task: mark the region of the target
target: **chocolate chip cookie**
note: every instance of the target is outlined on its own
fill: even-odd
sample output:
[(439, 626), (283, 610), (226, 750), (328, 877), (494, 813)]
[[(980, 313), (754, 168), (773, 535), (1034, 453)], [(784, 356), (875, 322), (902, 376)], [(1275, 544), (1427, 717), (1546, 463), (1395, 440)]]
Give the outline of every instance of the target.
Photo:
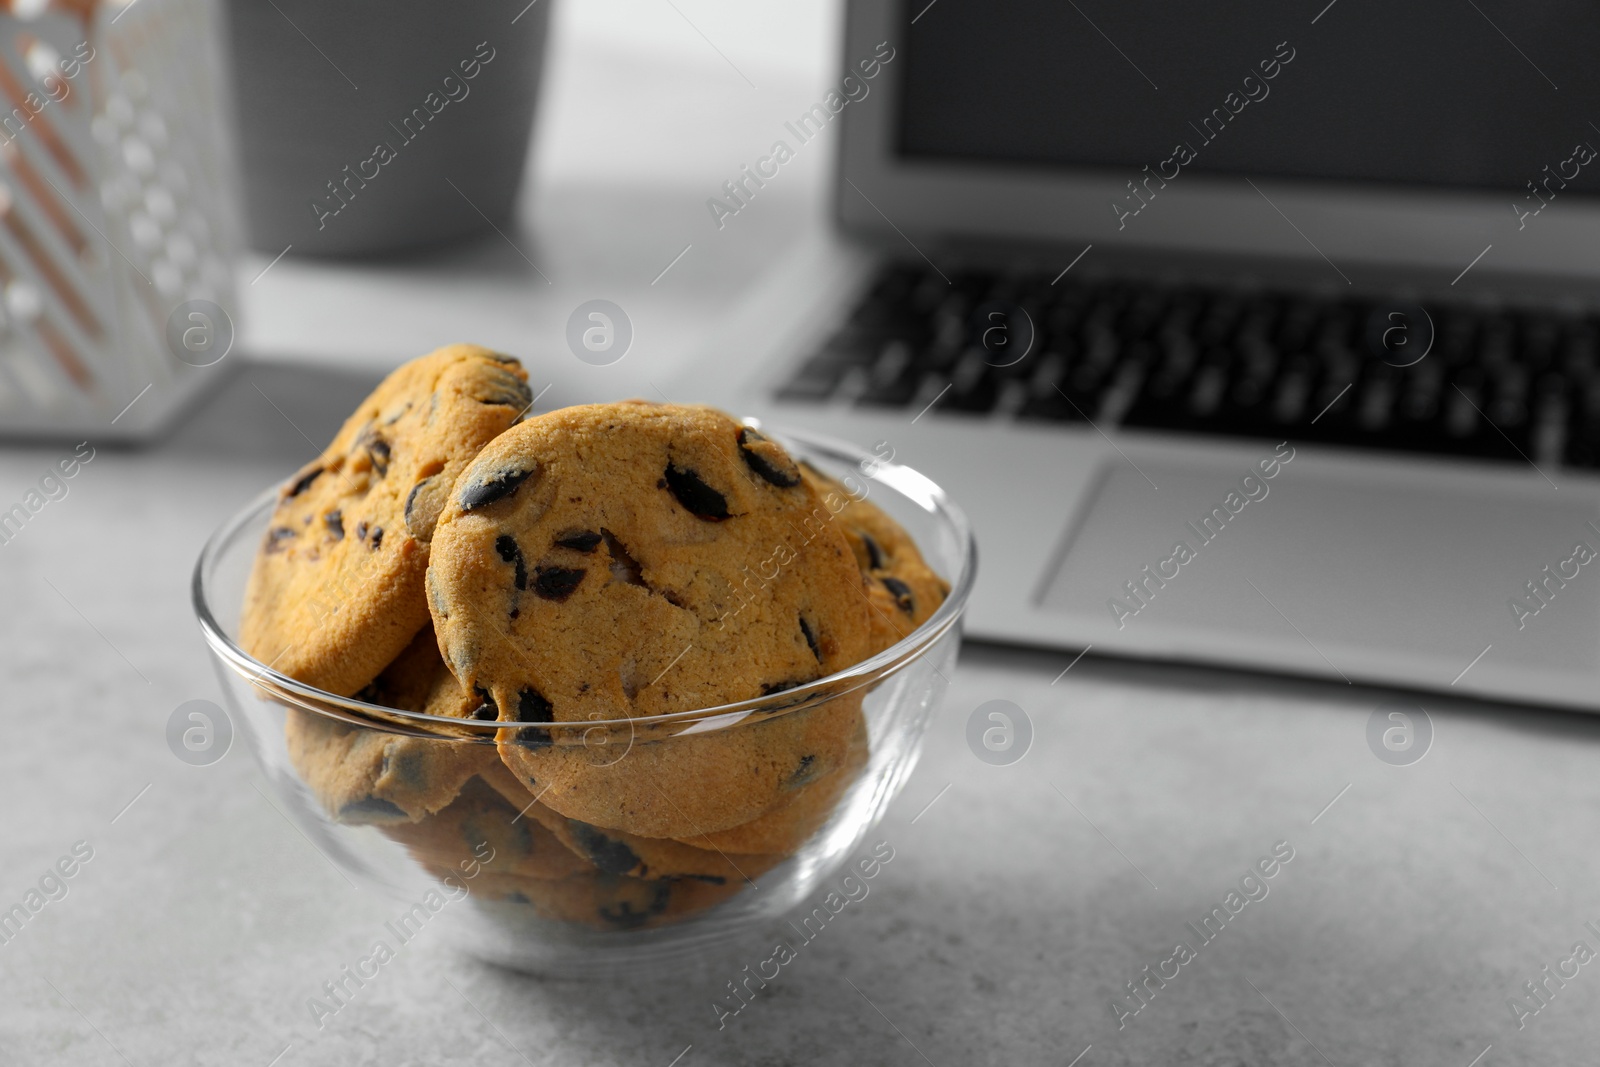
[(729, 882), (754, 885), (754, 879), (782, 861), (787, 853), (769, 855), (749, 854), (735, 858), (713, 846), (702, 848), (668, 839), (648, 838), (571, 819), (543, 805), (504, 767), (485, 773), (483, 777), (515, 807), (526, 811), (575, 855), (601, 872), (640, 878), (692, 877), (714, 884)]
[(841, 765), (798, 788), (780, 804), (751, 822), (723, 830), (683, 839), (683, 843), (700, 850), (715, 850), (743, 868), (748, 857), (770, 855), (789, 856), (823, 826), (834, 812), (847, 788), (855, 781), (868, 761), (869, 751), (865, 719), (859, 719), (857, 732)]
[(458, 678), (513, 728), (501, 731), (500, 750), (507, 765), (566, 817), (653, 838), (709, 833), (750, 821), (843, 759), (860, 712), (846, 700), (757, 722), (636, 745), (563, 744), (582, 732), (568, 728), (555, 738), (549, 726), (666, 714), (750, 699), (818, 679), (859, 661), (869, 650), (870, 623), (854, 554), (798, 467), (777, 444), (711, 408), (631, 402), (564, 409), (512, 428), (490, 443), (458, 479), (438, 522), (428, 574), (429, 603), (446, 658)]
[(513, 424), (532, 400), (519, 362), (475, 345), (452, 345), (406, 364), (387, 377), (348, 420), (325, 452), (295, 475), (282, 490), (247, 586), (239, 640), (250, 655), (291, 677), (339, 695), (351, 695), (372, 680), (429, 620), (424, 587), (429, 543), (451, 484), (484, 445)]
[(593, 868), (570, 850), (539, 822), (523, 816), (481, 778), (471, 778), (452, 802), (437, 813), (417, 821), (380, 827), (385, 834), (406, 845), (411, 854), (435, 875), (453, 874), (458, 879), (477, 862), (477, 869), (487, 873), (546, 880), (561, 879), (592, 872)]
[[(396, 729), (357, 726), (338, 718), (290, 706), (284, 723), (288, 754), (297, 771), (335, 821), (352, 824), (412, 822), (443, 808), (455, 798), (466, 781), (486, 767), (500, 765), (494, 744), (467, 740), (468, 731), (436, 738)], [(403, 710), (465, 719), (477, 706), (442, 662), (431, 627), (426, 627), (360, 696), (368, 702)]]
[(538, 918), (582, 925), (609, 932), (635, 931), (669, 924), (714, 906), (740, 891), (739, 883), (713, 884), (693, 878), (640, 879), (594, 871), (555, 881), (484, 872), (466, 884), (469, 892), (484, 899), (525, 906)]
[(853, 493), (809, 464), (803, 464), (802, 475), (815, 488), (834, 518), (857, 561), (863, 589), (870, 607), (871, 653), (882, 651), (901, 640), (930, 618), (949, 594), (950, 585), (928, 566), (910, 535), (866, 496)]

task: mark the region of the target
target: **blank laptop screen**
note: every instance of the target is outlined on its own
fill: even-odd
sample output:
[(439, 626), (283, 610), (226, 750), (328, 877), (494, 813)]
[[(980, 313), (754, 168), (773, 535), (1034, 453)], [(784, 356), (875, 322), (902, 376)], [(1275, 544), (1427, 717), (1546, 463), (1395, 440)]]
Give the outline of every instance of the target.
[(1600, 3), (1424, 0), (1403, 4), (1358, 0), (1185, 4), (1082, 0), (912, 0), (903, 14), (905, 51), (898, 151), (906, 159), (1112, 167), (1143, 181), (1145, 165), (1166, 176), (1188, 171), (1504, 190), (1518, 203), (1534, 182), (1542, 191), (1600, 189)]

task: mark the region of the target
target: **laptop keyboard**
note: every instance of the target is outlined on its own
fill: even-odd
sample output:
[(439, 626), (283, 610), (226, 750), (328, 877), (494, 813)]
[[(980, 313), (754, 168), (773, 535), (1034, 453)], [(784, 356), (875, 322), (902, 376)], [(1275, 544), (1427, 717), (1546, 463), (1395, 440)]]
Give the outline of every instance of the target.
[(1321, 442), (1396, 451), (1591, 468), (1600, 467), (1600, 319), (1556, 313), (1487, 309), (1466, 304), (1428, 303), (1424, 309), (1294, 294), (966, 270), (944, 277), (925, 265), (887, 264), (844, 325), (780, 387), (779, 396), (789, 401), (904, 409), (918, 417), (990, 417), (1042, 424), (1073, 424)]

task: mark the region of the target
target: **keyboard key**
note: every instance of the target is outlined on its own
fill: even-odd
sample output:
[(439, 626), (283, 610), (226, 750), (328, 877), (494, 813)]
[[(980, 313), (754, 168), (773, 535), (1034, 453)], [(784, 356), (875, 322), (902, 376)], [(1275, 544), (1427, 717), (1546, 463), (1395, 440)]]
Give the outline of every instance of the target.
[[(1424, 360), (1394, 368), (1368, 347), (1383, 304), (1286, 292), (1259, 292), (964, 267), (942, 276), (921, 263), (887, 264), (834, 335), (790, 375), (778, 395), (797, 403), (847, 402), (919, 412), (938, 396), (928, 418), (983, 417), (1172, 431), (1310, 441), (1355, 447), (1600, 469), (1600, 319), (1533, 310), (1506, 311), (1459, 303), (1428, 304), (1433, 344)], [(1034, 329), (1025, 357), (984, 344), (997, 307), (1005, 316), (1008, 340), (1026, 337), (1018, 308)]]
[(998, 398), (998, 378), (986, 361), (987, 354), (982, 348), (971, 348), (965, 352), (954, 369), (951, 379), (952, 387), (939, 406), (944, 410), (970, 413), (982, 413), (990, 410)]
[(860, 405), (899, 407), (908, 404), (916, 392), (923, 373), (918, 367), (911, 345), (906, 340), (896, 339), (885, 343), (869, 372), (867, 388), (855, 400)]

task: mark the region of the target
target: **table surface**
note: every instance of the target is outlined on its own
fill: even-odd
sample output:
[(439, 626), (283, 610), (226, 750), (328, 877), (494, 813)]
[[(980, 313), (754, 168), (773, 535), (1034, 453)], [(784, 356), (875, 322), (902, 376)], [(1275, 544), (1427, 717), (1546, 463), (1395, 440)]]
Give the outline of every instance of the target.
[[(1434, 736), (1426, 758), (1403, 768), (1380, 761), (1368, 741), (1368, 722), (1385, 695), (1353, 688), (968, 647), (914, 774), (876, 834), (896, 851), (870, 892), (723, 1029), (712, 1007), (730, 978), (771, 950), (765, 932), (697, 962), (672, 981), (645, 975), (598, 984), (536, 980), (476, 963), (422, 934), (319, 1031), (305, 1005), (325, 979), (365, 952), (394, 905), (352, 889), (270, 803), (243, 744), (212, 767), (187, 767), (166, 749), (164, 725), (178, 703), (222, 697), (186, 597), (190, 568), (207, 534), (246, 500), (311, 455), (370, 384), (393, 342), (413, 349), (427, 316), (383, 325), (377, 338), (339, 323), (331, 301), (295, 320), (272, 311), (335, 281), (376, 308), (414, 297), (435, 267), (394, 268), (388, 276), (284, 261), (255, 288), (254, 350), (281, 360), (240, 368), (161, 445), (138, 453), (104, 449), (0, 551), (4, 745), (0, 745), (0, 912), (19, 901), (57, 859), (85, 841), (94, 856), (0, 954), (0, 1064), (741, 1064), (1447, 1064), (1593, 1063), (1600, 1016), (1600, 968), (1583, 966), (1519, 1024), (1507, 1001), (1583, 943), (1600, 951), (1600, 863), (1589, 835), (1600, 812), (1600, 719), (1510, 707), (1423, 699)], [(579, 178), (545, 185), (519, 236), (573, 267), (569, 288), (504, 315), (495, 344), (536, 341), (566, 317), (563, 302), (653, 241), (673, 252), (675, 217), (636, 185)], [(662, 343), (634, 362), (646, 378), (693, 348), (687, 325), (737, 297), (736, 282), (801, 235), (820, 209), (800, 180), (787, 202), (728, 242), (681, 235), (708, 253), (677, 295), (650, 304), (647, 283), (633, 290)], [(968, 714), (988, 699), (1013, 700), (1031, 719), (1035, 739), (1023, 760), (1001, 768), (978, 761), (965, 742)], [(1191, 930), (1275, 846), (1294, 855), (1211, 943)], [(70, 449), (45, 446), (0, 451), (0, 507), (15, 501)], [(1120, 1019), (1114, 1006), (1182, 941), (1196, 952), (1137, 1015)], [(564, 210), (637, 217), (643, 233), (597, 249)], [(578, 55), (631, 67), (639, 44), (591, 41)], [(727, 91), (741, 85), (714, 55), (684, 77)], [(459, 253), (488, 285), (507, 285), (488, 245)], [(762, 95), (727, 104), (750, 114), (738, 137), (775, 120)], [(770, 83), (804, 98), (821, 75), (778, 69)], [(588, 67), (553, 76), (557, 102), (600, 76)], [(703, 123), (678, 114), (678, 135), (694, 142)], [(732, 148), (711, 169), (732, 171), (743, 149)], [(695, 185), (663, 163), (675, 190)], [(721, 24), (683, 5), (709, 31)], [(594, 383), (570, 376), (574, 397)]]
[[(1490, 1064), (1592, 1061), (1600, 977), (1584, 967), (1520, 1032), (1506, 999), (1581, 940), (1598, 949), (1600, 863), (1589, 832), (1600, 813), (1600, 719), (1530, 710), (1425, 700), (1435, 739), (1420, 763), (1391, 767), (1370, 750), (1366, 730), (1380, 693), (1243, 676), (1112, 663), (1058, 655), (969, 648), (931, 730), (921, 764), (877, 833), (897, 854), (863, 900), (723, 1030), (710, 1006), (739, 968), (769, 953), (764, 932), (666, 982), (646, 976), (597, 985), (532, 980), (473, 962), (422, 935), (320, 1031), (305, 1005), (325, 978), (366, 951), (395, 904), (354, 891), (268, 801), (243, 744), (209, 768), (179, 764), (164, 744), (166, 718), (183, 700), (222, 698), (186, 598), (189, 571), (207, 533), (260, 489), (308, 457), (371, 383), (365, 375), (262, 366), (242, 371), (163, 446), (145, 453), (102, 450), (0, 553), (7, 744), (0, 749), (0, 909), (9, 908), (78, 840), (95, 852), (56, 900), (0, 949), (0, 1064), (267, 1064), (288, 1046), (283, 1064), (612, 1063), (707, 1063), (1060, 1063), (1102, 1063), (1467, 1064), (1490, 1044)], [(1022, 761), (1001, 768), (980, 762), (965, 744), (967, 715), (989, 699), (1012, 700), (1029, 715), (1036, 737)], [(1213, 943), (1202, 946), (1189, 930), (1279, 841), (1295, 855)], [(1121, 1029), (1111, 1004), (1183, 940), (1198, 956)], [(66, 452), (58, 447), (0, 453), (0, 484), (13, 496)]]

